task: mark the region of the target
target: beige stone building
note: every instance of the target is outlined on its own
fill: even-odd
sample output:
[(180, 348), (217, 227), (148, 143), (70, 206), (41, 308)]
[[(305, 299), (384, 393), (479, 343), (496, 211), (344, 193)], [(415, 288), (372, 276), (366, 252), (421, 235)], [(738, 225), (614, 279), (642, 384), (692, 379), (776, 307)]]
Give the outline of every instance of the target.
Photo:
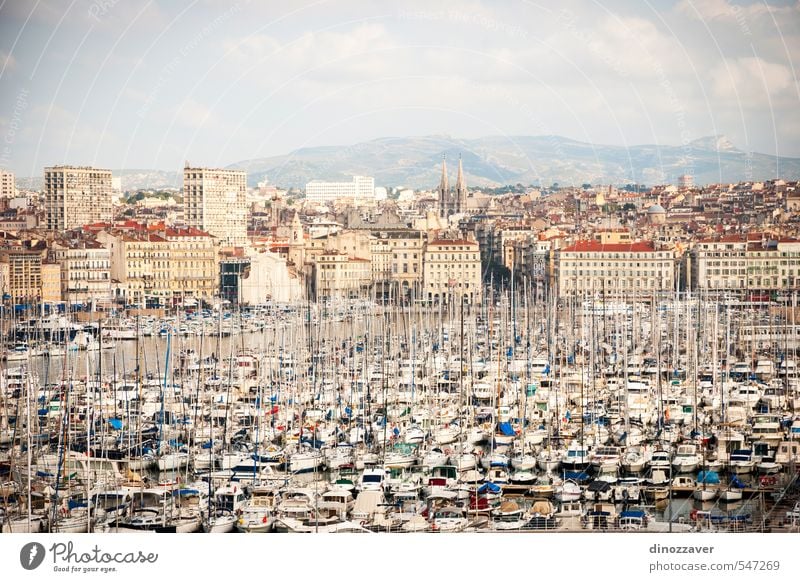
[(50, 303), (57, 303), (62, 301), (61, 292), (61, 269), (59, 264), (55, 262), (43, 262), (41, 266), (41, 297), (43, 302)]
[(459, 296), (466, 303), (479, 303), (482, 295), (480, 254), (477, 242), (463, 239), (437, 239), (429, 242), (425, 247), (423, 261), (423, 299), (430, 302), (450, 303), (459, 301)]
[(145, 231), (103, 231), (98, 234), (98, 240), (108, 248), (111, 262), (110, 269), (115, 300), (143, 307), (169, 304), (171, 298), (170, 244), (163, 236)]
[(796, 289), (800, 284), (800, 240), (788, 238), (772, 239), (760, 233), (753, 233), (747, 236), (736, 235), (700, 240), (694, 246), (690, 254), (692, 279), (692, 288), (716, 291), (730, 291), (751, 292)]
[(192, 167), (186, 166), (184, 170), (183, 190), (184, 212), (184, 221), (186, 225), (206, 232), (218, 239), (222, 247), (245, 246), (248, 242), (247, 230), (248, 210), (246, 195), (246, 175), (245, 171)]
[(315, 257), (314, 268), (314, 287), (317, 299), (322, 299), (355, 297), (364, 296), (369, 290), (372, 284), (371, 262), (369, 260), (351, 257), (336, 251), (325, 251)]
[(673, 249), (657, 248), (651, 242), (605, 243), (598, 240), (579, 241), (560, 250), (557, 267), (558, 289), (561, 296), (589, 293), (594, 294), (602, 293), (613, 296), (629, 296), (636, 295), (649, 296), (656, 292), (673, 290), (675, 283), (675, 253)]
[(110, 251), (97, 241), (91, 240), (80, 240), (74, 241), (64, 240), (55, 242), (51, 245), (50, 254), (51, 259), (60, 265), (60, 293), (62, 300), (71, 303), (89, 303), (93, 301), (100, 305), (105, 305), (109, 303), (111, 298), (111, 258)]
[(4, 259), (2, 251), (0, 251), (0, 298), (4, 298), (6, 296), (10, 294), (9, 279), (9, 263)]
[(44, 185), (45, 191), (46, 229), (60, 232), (77, 228), (90, 223), (108, 222), (113, 219), (113, 199), (112, 171), (88, 167), (64, 166), (45, 167)]
[(173, 302), (177, 301), (182, 302), (187, 298), (198, 298), (210, 299), (216, 294), (219, 282), (218, 257), (216, 241), (211, 235), (198, 229), (190, 228), (165, 228), (164, 235), (169, 244), (170, 288)]
[(109, 229), (98, 234), (98, 240), (109, 249), (111, 261), (111, 276), (116, 300), (124, 300), (129, 304), (167, 307), (179, 304), (189, 299), (211, 299), (217, 292), (219, 281), (217, 246), (213, 236), (194, 228), (165, 228), (160, 225), (156, 227), (121, 230)]
[[(23, 248), (9, 248), (0, 251), (0, 262), (7, 264), (2, 269), (7, 281), (4, 293), (7, 293), (12, 304), (20, 304), (24, 303), (37, 304), (43, 301), (56, 302), (60, 300), (60, 272), (57, 265), (47, 265), (43, 268), (45, 250), (34, 250)], [(57, 291), (53, 293), (53, 277), (56, 277), (55, 284)]]
[(744, 289), (747, 283), (747, 250), (748, 242), (745, 236), (734, 235), (712, 239), (704, 239), (696, 242), (690, 254), (690, 267), (692, 274), (692, 287), (701, 289), (714, 290), (733, 290)]
[(392, 232), (389, 237), (391, 252), (391, 281), (396, 284), (400, 296), (404, 297), (423, 298), (422, 291), (424, 276), (425, 251), (427, 239), (423, 232), (414, 230)]

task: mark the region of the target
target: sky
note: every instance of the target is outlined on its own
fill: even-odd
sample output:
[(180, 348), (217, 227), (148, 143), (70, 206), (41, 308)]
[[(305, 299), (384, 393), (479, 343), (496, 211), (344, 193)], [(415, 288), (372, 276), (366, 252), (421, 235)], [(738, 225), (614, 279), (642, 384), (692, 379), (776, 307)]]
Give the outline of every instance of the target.
[(59, 164), (91, 165), (104, 168), (180, 170), (186, 160), (195, 165), (223, 167), (238, 161), (283, 154), (302, 147), (352, 144), (380, 137), (442, 135), (464, 138), (487, 136), (556, 135), (597, 144), (630, 145), (646, 144), (679, 145), (710, 135), (725, 135), (738, 150), (800, 157), (800, 1), (792, 0), (492, 1), (488, 0), (376, 2), (367, 0), (263, 1), (0, 0), (0, 166), (22, 176), (42, 176), (44, 166)]

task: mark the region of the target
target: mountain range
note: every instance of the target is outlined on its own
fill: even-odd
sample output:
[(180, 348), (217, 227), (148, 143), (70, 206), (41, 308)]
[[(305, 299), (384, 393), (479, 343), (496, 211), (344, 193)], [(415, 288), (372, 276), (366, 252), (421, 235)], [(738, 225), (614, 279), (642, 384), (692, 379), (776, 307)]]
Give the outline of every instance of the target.
[[(434, 189), (440, 180), (442, 157), (446, 156), (451, 184), (454, 183), (459, 155), (462, 159), (467, 186), (493, 187), (519, 183), (539, 186), (597, 184), (653, 184), (676, 183), (679, 175), (692, 174), (695, 184), (761, 181), (779, 177), (789, 180), (800, 180), (800, 158), (779, 157), (737, 149), (725, 136), (704, 137), (679, 146), (651, 145), (620, 146), (591, 144), (557, 136), (491, 136), (469, 139), (434, 135), (417, 137), (387, 137), (345, 146), (327, 146), (302, 148), (283, 155), (240, 161), (227, 167), (247, 171), (249, 186), (264, 181), (285, 188), (302, 188), (309, 180), (348, 181), (354, 175), (374, 176), (376, 186), (403, 186), (418, 189)], [(122, 177), (122, 189), (181, 187), (181, 171), (121, 170), (113, 173)]]

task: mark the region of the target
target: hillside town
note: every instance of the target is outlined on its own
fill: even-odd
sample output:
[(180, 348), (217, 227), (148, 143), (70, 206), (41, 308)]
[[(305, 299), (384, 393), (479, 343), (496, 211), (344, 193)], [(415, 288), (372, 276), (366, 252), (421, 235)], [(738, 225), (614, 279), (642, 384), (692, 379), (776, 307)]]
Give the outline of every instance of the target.
[(85, 310), (134, 309), (167, 310), (225, 301), (237, 305), (358, 297), (387, 301), (435, 303), (479, 302), (487, 289), (514, 283), (527, 286), (540, 297), (592, 294), (625, 299), (686, 291), (731, 294), (746, 300), (779, 300), (800, 285), (800, 189), (795, 181), (774, 181), (695, 185), (691, 176), (682, 176), (677, 184), (616, 186), (585, 184), (579, 187), (509, 187), (505, 193), (469, 187), (460, 159), (455, 174), (443, 159), (440, 182), (424, 192), (389, 186), (375, 188), (373, 179), (357, 176), (350, 182), (310, 182), (309, 195), (264, 183), (248, 188), (245, 171), (186, 166), (181, 191), (123, 191), (110, 170), (59, 165), (45, 168), (43, 191), (17, 189), (12, 173), (3, 171), (0, 198), (0, 283), (4, 307), (24, 310), (59, 305)]

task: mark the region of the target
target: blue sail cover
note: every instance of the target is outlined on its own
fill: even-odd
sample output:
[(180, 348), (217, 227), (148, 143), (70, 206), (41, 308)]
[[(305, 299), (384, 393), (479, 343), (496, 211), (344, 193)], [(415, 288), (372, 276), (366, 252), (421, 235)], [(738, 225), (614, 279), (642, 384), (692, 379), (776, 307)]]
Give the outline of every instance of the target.
[(492, 493), (498, 493), (503, 489), (499, 486), (491, 482), (487, 482), (482, 485), (477, 490), (480, 494), (489, 492)]
[(123, 423), (120, 419), (112, 418), (107, 421), (109, 425), (113, 428), (117, 430), (119, 430), (123, 427)]
[(699, 471), (697, 479), (697, 483), (702, 484), (710, 484), (712, 485), (721, 483), (720, 481), (718, 473), (714, 471)]
[(499, 427), (503, 435), (508, 436), (514, 436), (515, 434), (514, 430), (511, 425), (511, 424), (507, 422), (502, 422), (504, 423), (499, 423)]
[(746, 488), (746, 485), (741, 481), (740, 481), (736, 475), (734, 475), (731, 480), (731, 486), (737, 488), (742, 489)]

